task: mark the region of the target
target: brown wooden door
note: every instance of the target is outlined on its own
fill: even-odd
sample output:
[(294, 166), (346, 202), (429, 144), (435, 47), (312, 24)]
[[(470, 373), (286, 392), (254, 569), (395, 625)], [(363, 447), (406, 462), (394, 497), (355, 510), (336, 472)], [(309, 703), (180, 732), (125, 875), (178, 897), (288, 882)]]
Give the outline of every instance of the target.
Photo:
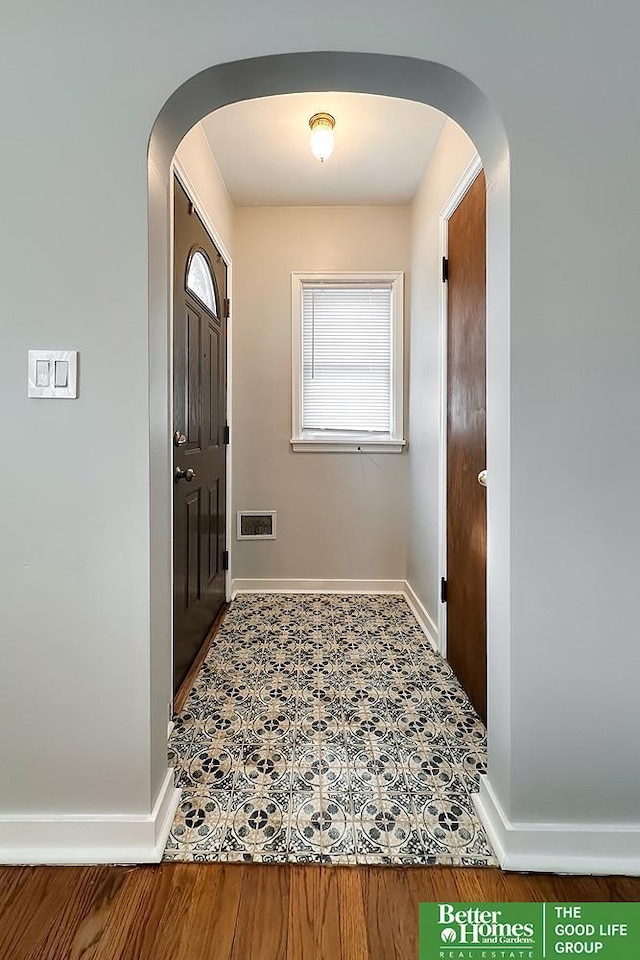
[(486, 200), (485, 176), (481, 172), (450, 218), (448, 225), (447, 456), (447, 658), (480, 716), (486, 723), (486, 490), (478, 481), (478, 475), (486, 466)]
[[(225, 599), (225, 543), (226, 456), (225, 437), (226, 415), (226, 320), (227, 274), (226, 265), (180, 184), (176, 179), (174, 206), (173, 408), (174, 417), (173, 458), (174, 484), (173, 560), (174, 570), (173, 675), (175, 693), (184, 678)], [(177, 470), (187, 474), (177, 480)]]

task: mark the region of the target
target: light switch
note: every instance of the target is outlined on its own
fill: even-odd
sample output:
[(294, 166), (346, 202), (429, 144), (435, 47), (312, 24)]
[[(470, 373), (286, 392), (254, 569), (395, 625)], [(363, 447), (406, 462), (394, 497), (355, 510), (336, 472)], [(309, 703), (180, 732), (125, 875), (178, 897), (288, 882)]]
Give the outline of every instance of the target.
[(77, 397), (77, 351), (59, 350), (30, 350), (28, 356), (28, 397), (56, 399), (63, 398), (69, 399)]
[(54, 381), (54, 385), (56, 388), (61, 387), (67, 387), (68, 383), (68, 374), (69, 364), (67, 360), (55, 360), (54, 364), (55, 370)]
[(50, 362), (47, 360), (36, 360), (36, 386), (41, 387), (48, 387), (50, 382)]

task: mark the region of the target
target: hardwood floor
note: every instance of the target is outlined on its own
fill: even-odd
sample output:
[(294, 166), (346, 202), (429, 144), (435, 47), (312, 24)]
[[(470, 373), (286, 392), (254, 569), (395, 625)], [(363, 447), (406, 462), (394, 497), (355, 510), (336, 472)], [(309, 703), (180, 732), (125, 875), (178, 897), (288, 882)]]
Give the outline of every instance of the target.
[(496, 869), (432, 867), (418, 868), (165, 863), (157, 866), (37, 867), (0, 867), (0, 956), (5, 960), (417, 960), (417, 917), (419, 901), (640, 901), (640, 878), (588, 877), (506, 874)]

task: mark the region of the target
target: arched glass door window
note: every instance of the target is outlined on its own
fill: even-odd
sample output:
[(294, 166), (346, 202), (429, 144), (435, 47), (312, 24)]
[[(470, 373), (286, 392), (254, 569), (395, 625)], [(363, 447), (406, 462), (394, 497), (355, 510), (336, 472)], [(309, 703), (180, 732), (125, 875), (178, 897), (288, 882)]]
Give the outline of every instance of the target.
[(193, 294), (216, 316), (218, 315), (215, 287), (208, 260), (202, 252), (196, 250), (192, 255), (188, 267), (186, 284), (187, 290)]

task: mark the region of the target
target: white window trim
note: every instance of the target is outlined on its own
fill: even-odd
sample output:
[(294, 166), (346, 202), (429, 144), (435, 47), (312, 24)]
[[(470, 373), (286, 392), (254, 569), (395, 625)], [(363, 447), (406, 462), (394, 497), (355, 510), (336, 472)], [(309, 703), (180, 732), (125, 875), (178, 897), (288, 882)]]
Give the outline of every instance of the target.
[[(403, 293), (404, 277), (403, 271), (360, 272), (345, 271), (341, 272), (292, 272), (292, 438), (290, 442), (294, 452), (390, 453), (401, 453), (406, 444), (404, 437), (404, 303)], [(358, 439), (354, 434), (325, 438), (302, 435), (302, 284), (321, 281), (372, 283), (387, 282), (391, 284), (392, 294), (393, 324), (392, 354), (393, 374), (392, 418), (393, 429), (391, 438), (371, 440), (366, 438)]]

